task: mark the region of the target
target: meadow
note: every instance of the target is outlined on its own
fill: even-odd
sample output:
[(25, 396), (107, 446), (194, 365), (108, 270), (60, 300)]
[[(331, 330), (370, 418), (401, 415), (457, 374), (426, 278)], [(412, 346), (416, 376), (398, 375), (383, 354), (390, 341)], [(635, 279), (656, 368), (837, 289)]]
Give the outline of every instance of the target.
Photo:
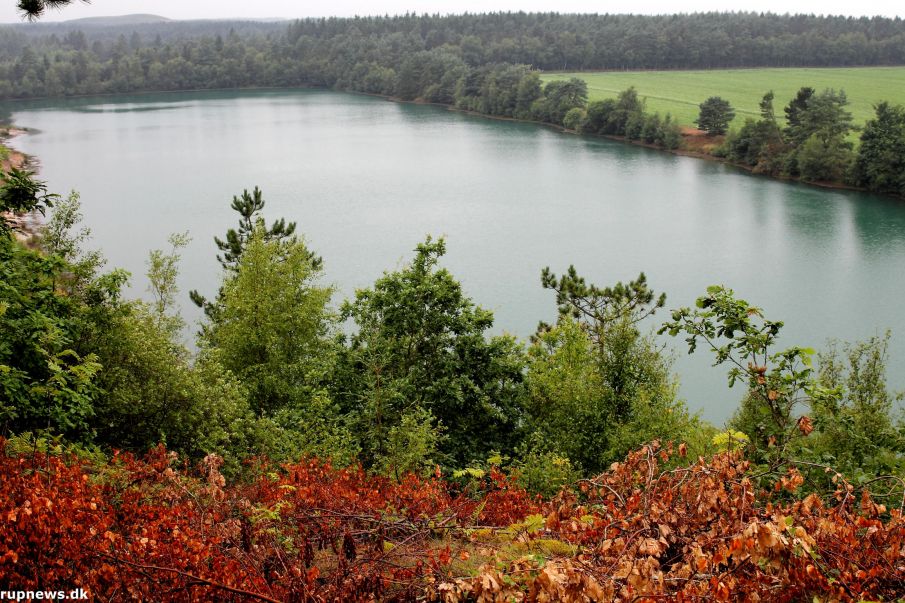
[(782, 117), (782, 109), (802, 86), (810, 86), (820, 91), (826, 88), (841, 89), (847, 93), (855, 124), (860, 125), (873, 116), (873, 104), (885, 100), (898, 104), (905, 104), (905, 66), (891, 67), (839, 68), (778, 68), (689, 71), (659, 71), (556, 73), (545, 73), (542, 77), (545, 82), (579, 76), (587, 82), (590, 101), (614, 97), (619, 92), (634, 85), (646, 102), (646, 109), (651, 112), (670, 113), (683, 125), (693, 125), (698, 113), (699, 104), (710, 96), (720, 96), (730, 101), (736, 112), (733, 127), (739, 127), (747, 117), (757, 117), (758, 104), (765, 92), (773, 90), (775, 94), (774, 104), (778, 117)]

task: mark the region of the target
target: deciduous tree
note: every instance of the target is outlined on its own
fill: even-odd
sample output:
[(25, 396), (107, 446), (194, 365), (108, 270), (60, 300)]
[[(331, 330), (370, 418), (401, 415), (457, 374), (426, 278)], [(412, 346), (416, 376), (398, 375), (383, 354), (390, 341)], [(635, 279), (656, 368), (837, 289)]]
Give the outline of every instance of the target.
[(406, 414), (416, 412), (412, 420), (423, 426), (426, 411), (444, 431), (438, 460), (458, 466), (485, 459), (491, 450), (510, 451), (515, 447), (522, 413), (520, 404), (522, 359), (515, 342), (509, 337), (486, 335), (493, 323), (492, 313), (475, 305), (464, 293), (461, 286), (447, 270), (439, 267), (439, 261), (446, 251), (445, 241), (428, 239), (418, 246), (412, 263), (377, 280), (371, 288), (358, 291), (354, 299), (343, 305), (343, 316), (353, 320), (357, 328), (350, 339), (344, 362), (348, 381), (338, 384), (345, 407), (361, 416), (360, 432), (366, 435), (365, 449), (373, 463), (386, 455), (391, 430), (401, 425)]
[(252, 407), (257, 414), (272, 413), (289, 405), (300, 404), (320, 386), (328, 373), (332, 346), (329, 341), (331, 322), (327, 307), (333, 289), (318, 284), (320, 264), (304, 242), (296, 237), (278, 238), (270, 236), (270, 232), (260, 219), (253, 228), (233, 271), (227, 272), (216, 312), (209, 322), (203, 345), (217, 349), (224, 366), (238, 376), (248, 391)]
[(541, 324), (529, 350), (528, 389), (528, 425), (544, 445), (590, 472), (600, 471), (629, 450), (654, 437), (683, 437), (693, 421), (675, 397), (675, 387), (668, 363), (652, 340), (639, 332), (638, 324), (665, 304), (665, 295), (656, 296), (648, 286), (644, 274), (626, 284), (604, 287), (589, 284), (571, 267), (559, 279), (548, 269), (543, 270), (542, 281), (544, 287), (556, 291), (560, 317), (555, 325)]

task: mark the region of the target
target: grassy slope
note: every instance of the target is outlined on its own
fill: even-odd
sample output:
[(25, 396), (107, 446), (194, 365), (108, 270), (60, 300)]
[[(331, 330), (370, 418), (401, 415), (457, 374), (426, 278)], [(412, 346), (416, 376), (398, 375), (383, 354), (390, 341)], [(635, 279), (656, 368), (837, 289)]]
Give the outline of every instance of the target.
[(589, 98), (593, 101), (614, 96), (620, 91), (634, 85), (641, 96), (647, 98), (647, 109), (652, 112), (671, 113), (683, 125), (692, 125), (698, 114), (698, 105), (709, 96), (720, 96), (730, 101), (738, 114), (732, 126), (739, 127), (747, 116), (758, 116), (758, 104), (764, 93), (772, 88), (775, 94), (774, 106), (778, 117), (783, 117), (782, 109), (802, 86), (810, 86), (820, 91), (826, 88), (844, 89), (847, 94), (855, 123), (860, 125), (873, 116), (873, 104), (886, 99), (895, 104), (905, 104), (905, 67), (872, 67), (868, 68), (787, 68), (692, 71), (602, 72), (594, 73), (549, 73), (543, 75), (543, 80), (548, 81), (576, 76), (588, 81)]

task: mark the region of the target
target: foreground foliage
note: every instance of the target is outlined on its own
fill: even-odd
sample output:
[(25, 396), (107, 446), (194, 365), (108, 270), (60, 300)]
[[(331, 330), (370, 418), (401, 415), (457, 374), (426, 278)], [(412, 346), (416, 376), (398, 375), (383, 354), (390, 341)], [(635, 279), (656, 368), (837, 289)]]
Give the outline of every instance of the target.
[[(103, 272), (100, 254), (82, 250), (78, 196), (55, 200), (48, 224), (28, 244), (0, 236), (0, 439), (0, 480), (0, 584), (19, 589), (87, 589), (96, 600), (441, 601), (738, 600), (889, 600), (903, 593), (905, 425), (892, 416), (895, 398), (885, 387), (886, 339), (876, 338), (820, 354), (799, 347), (775, 350), (781, 325), (723, 287), (710, 287), (694, 309), (676, 309), (661, 330), (711, 350), (746, 392), (730, 431), (721, 433), (690, 415), (677, 395), (668, 359), (640, 325), (666, 304), (643, 277), (606, 288), (589, 283), (572, 267), (558, 277), (546, 268), (540, 282), (555, 294), (558, 320), (541, 326), (527, 348), (511, 337), (487, 335), (494, 316), (474, 303), (440, 262), (446, 243), (429, 239), (416, 248), (414, 260), (362, 290), (337, 313), (329, 309), (330, 288), (318, 284), (322, 261), (287, 227), (265, 227), (262, 197), (258, 191), (233, 202), (243, 221), (219, 248), (225, 255), (222, 285), (211, 302), (196, 296), (207, 311), (195, 356), (181, 343), (182, 321), (174, 310), (179, 253), (188, 235), (173, 235), (170, 250), (150, 253), (148, 276), (153, 303), (122, 300), (126, 274)], [(607, 113), (627, 128), (638, 97), (627, 90)], [(25, 178), (27, 201), (44, 194), (42, 185)], [(356, 330), (339, 335), (339, 317), (350, 319)], [(674, 452), (651, 439), (683, 441)], [(763, 98), (764, 119), (772, 114), (771, 98)]]
[[(275, 468), (262, 463), (250, 482), (227, 486), (219, 470), (221, 459), (211, 454), (195, 470), (179, 466), (176, 455), (160, 447), (142, 461), (123, 454), (101, 463), (37, 452), (0, 454), (0, 583), (20, 589), (85, 588), (98, 601), (146, 600), (223, 601), (429, 600), (448, 601), (612, 601), (651, 600), (666, 595), (678, 600), (888, 600), (905, 595), (902, 584), (905, 526), (901, 506), (888, 509), (840, 478), (827, 496), (796, 496), (802, 477), (792, 465), (776, 472), (773, 489), (758, 489), (749, 477), (747, 460), (733, 450), (674, 469), (662, 470), (672, 451), (655, 443), (637, 450), (602, 474), (543, 502), (534, 500), (497, 470), (461, 491), (439, 478), (423, 479), (410, 474), (397, 482), (311, 460)], [(9, 453), (14, 443), (0, 440)]]

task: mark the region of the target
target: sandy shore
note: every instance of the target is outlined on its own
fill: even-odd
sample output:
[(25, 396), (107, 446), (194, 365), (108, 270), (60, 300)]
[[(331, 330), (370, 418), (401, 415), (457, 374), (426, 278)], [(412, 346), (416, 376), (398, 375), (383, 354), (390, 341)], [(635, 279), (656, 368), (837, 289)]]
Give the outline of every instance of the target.
[[(29, 156), (9, 146), (9, 142), (12, 138), (28, 132), (24, 129), (13, 127), (0, 128), (0, 144), (9, 151), (0, 161), (0, 169), (4, 173), (14, 168), (19, 169), (27, 168), (30, 160)], [(35, 211), (27, 214), (13, 214), (5, 211), (0, 217), (12, 226), (16, 238), (21, 241), (27, 242), (34, 238), (35, 234), (40, 226), (40, 216)]]
[(20, 135), (27, 133), (27, 130), (14, 127), (2, 127), (0, 130), (0, 143), (9, 150), (8, 155), (0, 161), (0, 169), (5, 172), (13, 168), (21, 169), (27, 166), (29, 160), (28, 156), (13, 148), (7, 143), (12, 139)]

